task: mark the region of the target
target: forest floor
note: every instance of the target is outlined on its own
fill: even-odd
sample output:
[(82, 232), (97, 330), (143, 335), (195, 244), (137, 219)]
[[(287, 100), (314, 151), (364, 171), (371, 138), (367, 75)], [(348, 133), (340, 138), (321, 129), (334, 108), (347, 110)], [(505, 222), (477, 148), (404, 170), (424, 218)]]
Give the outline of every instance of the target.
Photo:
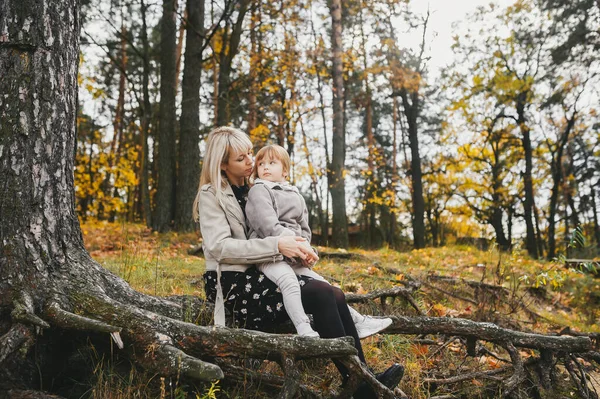
[[(500, 254), (495, 248), (485, 251), (466, 246), (449, 246), (401, 252), (385, 248), (372, 251), (353, 249), (351, 258), (323, 257), (314, 269), (347, 293), (365, 294), (377, 289), (388, 289), (413, 279), (423, 283), (414, 296), (415, 303), (425, 316), (458, 317), (479, 321), (493, 322), (503, 327), (528, 332), (555, 334), (566, 328), (579, 332), (600, 333), (600, 279), (576, 270), (564, 268), (564, 262), (545, 262), (530, 260), (523, 251)], [(105, 267), (123, 278), (138, 291), (158, 296), (181, 295), (204, 296), (202, 278), (205, 259), (187, 253), (200, 242), (197, 234), (153, 233), (142, 225), (96, 222), (82, 223), (85, 244), (92, 257)], [(496, 384), (474, 378), (457, 383), (444, 383), (442, 379), (476, 371), (487, 371), (503, 367), (508, 356), (504, 350), (488, 343), (484, 345), (486, 350), (473, 357), (467, 356), (465, 344), (457, 337), (437, 336), (417, 337), (413, 335), (379, 334), (362, 341), (368, 363), (375, 371), (381, 371), (394, 362), (402, 363), (407, 370), (399, 387), (412, 399), (422, 399), (434, 397), (477, 398), (492, 398), (498, 395)], [(96, 379), (90, 391), (94, 398), (187, 398), (252, 398), (273, 397), (273, 392), (264, 391), (256, 381), (232, 385), (221, 382), (211, 386), (146, 375), (141, 369), (124, 376), (108, 359), (98, 359)], [(331, 362), (314, 360), (304, 362), (303, 383), (318, 389), (333, 389), (340, 381)], [(353, 305), (364, 314), (380, 315), (389, 314), (416, 316), (416, 310), (404, 298), (388, 299), (384, 303), (379, 300)], [(579, 397), (572, 386), (559, 383), (554, 398)], [(596, 388), (600, 393), (599, 375), (592, 370), (592, 365), (583, 361)], [(278, 366), (264, 361), (259, 371), (278, 373)], [(487, 290), (476, 283), (502, 287), (502, 291)], [(534, 355), (534, 351), (520, 350), (524, 359)], [(322, 253), (339, 252), (328, 248), (318, 248)], [(322, 368), (322, 372), (314, 373), (315, 368)]]

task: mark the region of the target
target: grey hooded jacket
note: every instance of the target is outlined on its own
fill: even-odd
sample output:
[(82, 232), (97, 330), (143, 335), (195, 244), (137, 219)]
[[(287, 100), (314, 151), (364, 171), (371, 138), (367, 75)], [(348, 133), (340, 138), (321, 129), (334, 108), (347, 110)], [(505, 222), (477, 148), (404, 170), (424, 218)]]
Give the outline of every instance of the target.
[(311, 232), (308, 222), (308, 211), (304, 199), (296, 187), (287, 183), (279, 183), (258, 179), (248, 193), (248, 199), (245, 210), (250, 238), (259, 238), (274, 237), (285, 235), (303, 237), (310, 243), (311, 237)]

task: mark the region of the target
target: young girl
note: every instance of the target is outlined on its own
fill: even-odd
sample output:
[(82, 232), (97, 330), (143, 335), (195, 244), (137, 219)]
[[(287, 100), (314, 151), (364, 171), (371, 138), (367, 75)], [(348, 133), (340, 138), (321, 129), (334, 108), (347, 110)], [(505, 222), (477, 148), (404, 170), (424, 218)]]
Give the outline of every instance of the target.
[[(271, 145), (261, 148), (256, 156), (254, 172), (255, 185), (250, 189), (246, 206), (246, 216), (249, 228), (250, 238), (261, 238), (283, 236), (294, 236), (306, 238), (305, 245), (310, 246), (311, 232), (308, 222), (308, 212), (304, 199), (295, 186), (289, 184), (287, 180), (290, 168), (290, 159), (286, 149), (277, 145)], [(326, 280), (307, 266), (315, 262), (311, 257), (303, 262), (295, 258), (285, 257), (280, 261), (263, 262), (256, 267), (280, 288), (283, 298), (284, 306), (299, 335), (316, 337), (320, 335), (311, 328), (309, 319), (303, 309), (300, 286), (305, 281), (297, 279), (297, 275), (325, 282)], [(364, 317), (350, 307), (351, 314), (357, 326), (364, 325), (363, 335), (382, 330), (391, 324), (392, 320), (388, 318), (378, 319)]]

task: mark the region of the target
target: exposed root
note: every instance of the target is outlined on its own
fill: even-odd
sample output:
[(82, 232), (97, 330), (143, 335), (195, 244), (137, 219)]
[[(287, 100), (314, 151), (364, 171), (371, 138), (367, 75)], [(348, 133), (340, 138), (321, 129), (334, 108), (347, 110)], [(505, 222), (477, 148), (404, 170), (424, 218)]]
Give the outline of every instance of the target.
[(165, 344), (158, 347), (154, 352), (153, 369), (163, 375), (175, 374), (174, 371), (191, 378), (206, 381), (214, 381), (224, 378), (223, 372), (219, 366), (209, 363), (203, 361), (188, 355), (187, 354), (171, 345)]
[(280, 399), (288, 399), (295, 398), (297, 393), (299, 390), (299, 386), (298, 382), (299, 378), (299, 373), (295, 364), (294, 358), (289, 356), (285, 354), (282, 354), (281, 359), (279, 363), (285, 375), (284, 380), (284, 384), (282, 389), (278, 397)]
[(18, 299), (13, 302), (14, 309), (11, 313), (11, 317), (16, 321), (26, 324), (33, 325), (40, 328), (46, 329), (50, 327), (48, 323), (36, 315), (35, 312), (32, 297), (27, 293), (23, 292)]
[(497, 376), (513, 369), (513, 366), (508, 366), (490, 371), (480, 372), (466, 373), (451, 377), (445, 378), (424, 378), (422, 382), (426, 383), (439, 385), (452, 384), (459, 383), (465, 381), (486, 379), (496, 381), (500, 381), (504, 378)]
[(380, 382), (376, 378), (367, 368), (360, 360), (357, 356), (350, 356), (350, 357), (339, 359), (348, 369), (350, 373), (356, 374), (367, 382), (373, 389), (378, 397), (381, 398), (394, 399), (394, 393)]
[(506, 349), (510, 356), (512, 361), (514, 370), (513, 375), (509, 378), (503, 383), (504, 387), (503, 397), (507, 397), (509, 395), (517, 388), (519, 384), (525, 380), (525, 372), (523, 362), (521, 357), (518, 351), (512, 343), (508, 342), (501, 346), (503, 346)]
[(385, 289), (375, 290), (370, 292), (366, 294), (346, 294), (346, 299), (348, 303), (363, 302), (381, 297), (382, 305), (385, 303), (385, 298), (390, 297), (402, 297), (406, 299), (417, 312), (421, 316), (423, 313), (417, 304), (412, 296), (413, 290), (402, 287), (394, 287), (390, 289)]
[(121, 328), (96, 320), (69, 312), (61, 308), (57, 302), (50, 302), (47, 307), (45, 313), (54, 325), (60, 328), (87, 331), (94, 331), (108, 333), (121, 332)]
[(7, 333), (0, 337), (0, 365), (13, 353), (22, 348), (27, 348), (33, 344), (33, 339), (31, 331), (28, 328), (21, 324), (14, 324)]
[[(217, 360), (217, 363), (224, 372), (228, 380), (242, 382), (247, 384), (252, 383), (258, 385), (265, 385), (274, 388), (279, 389), (283, 388), (285, 382), (284, 377), (268, 373), (262, 373), (233, 365), (223, 360)], [(303, 398), (313, 398), (317, 399), (322, 397), (304, 385), (298, 383), (299, 392), (299, 396)]]
[(11, 390), (7, 392), (7, 398), (10, 399), (63, 399), (61, 396), (53, 395), (45, 393), (46, 392), (27, 390)]
[[(579, 362), (576, 357), (571, 354), (566, 357), (564, 361), (565, 366), (570, 376), (572, 381), (576, 386), (578, 391), (582, 398), (587, 399), (597, 399), (598, 397), (596, 393), (591, 391), (588, 386), (587, 376), (583, 368)], [(577, 372), (574, 368), (573, 365), (577, 365)]]
[(462, 318), (434, 317), (420, 317), (390, 316), (394, 323), (382, 333), (391, 334), (440, 334), (464, 336), (474, 336), (478, 339), (497, 343), (501, 345), (506, 342), (510, 342), (517, 347), (524, 347), (534, 349), (546, 349), (571, 353), (586, 352), (591, 349), (591, 340), (587, 337), (553, 336), (523, 332), (504, 328), (492, 323), (476, 322)]

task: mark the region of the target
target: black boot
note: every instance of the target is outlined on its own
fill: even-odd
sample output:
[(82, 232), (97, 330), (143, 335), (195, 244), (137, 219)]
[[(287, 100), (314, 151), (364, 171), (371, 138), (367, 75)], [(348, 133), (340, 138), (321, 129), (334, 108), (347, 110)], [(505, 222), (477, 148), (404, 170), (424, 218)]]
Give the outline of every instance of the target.
[[(383, 372), (376, 375), (376, 379), (389, 389), (393, 390), (399, 383), (402, 377), (404, 372), (404, 368), (402, 365), (395, 363)], [(377, 399), (377, 396), (371, 387), (367, 382), (362, 381), (353, 395), (353, 399)]]

